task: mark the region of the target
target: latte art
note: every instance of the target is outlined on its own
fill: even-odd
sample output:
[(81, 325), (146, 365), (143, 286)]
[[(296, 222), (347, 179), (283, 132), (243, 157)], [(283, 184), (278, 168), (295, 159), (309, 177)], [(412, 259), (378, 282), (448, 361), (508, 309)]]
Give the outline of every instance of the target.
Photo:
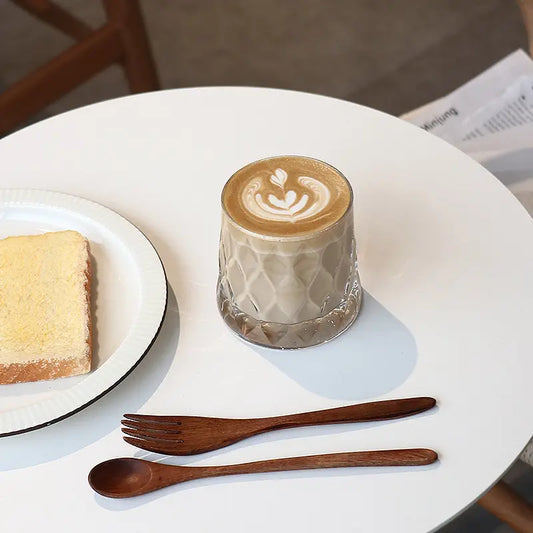
[(351, 203), (351, 189), (347, 181), (337, 170), (323, 162), (309, 158), (293, 156), (285, 156), (258, 161), (245, 167), (232, 176), (224, 189), (222, 197), (223, 206), (230, 217), (238, 224), (255, 233), (276, 236), (304, 235), (325, 228), (339, 220), (347, 211)]
[(269, 182), (279, 188), (278, 194), (264, 192), (263, 178), (254, 178), (244, 187), (242, 195), (243, 206), (252, 214), (259, 218), (275, 221), (287, 221), (294, 223), (303, 219), (313, 217), (321, 211), (328, 205), (331, 195), (328, 187), (318, 180), (307, 176), (300, 176), (296, 178), (297, 186), (294, 190), (287, 183), (288, 175), (286, 171), (278, 167), (270, 177)]

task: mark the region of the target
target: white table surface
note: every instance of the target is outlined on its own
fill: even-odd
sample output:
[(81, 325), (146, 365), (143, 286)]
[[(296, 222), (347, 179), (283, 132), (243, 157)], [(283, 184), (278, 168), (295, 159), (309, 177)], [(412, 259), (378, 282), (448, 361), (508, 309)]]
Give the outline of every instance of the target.
[[(531, 404), (531, 305), (533, 301), (533, 222), (523, 207), (489, 172), (451, 146), (398, 119), (343, 101), (300, 93), (250, 88), (211, 88), (167, 91), (113, 100), (67, 113), (23, 130), (0, 141), (0, 186), (45, 189), (75, 194), (103, 204), (127, 217), (147, 235), (162, 257), (171, 287), (168, 313), (158, 340), (138, 368), (112, 392), (79, 413), (44, 429), (0, 439), (0, 503), (2, 530), (151, 531), (170, 527), (189, 532), (306, 531), (424, 532), (434, 530), (472, 503), (504, 473), (527, 443), (533, 427)], [(355, 190), (356, 230), (365, 303), (355, 326), (338, 339), (322, 347), (292, 352), (267, 351), (244, 344), (229, 332), (218, 316), (215, 301), (220, 189), (232, 172), (246, 163), (269, 155), (288, 154), (311, 155), (335, 165), (349, 177)], [(110, 457), (148, 455), (123, 443), (118, 427), (123, 412), (204, 414), (222, 416), (261, 416), (325, 408), (363, 401), (420, 395), (435, 395), (440, 407), (427, 414), (392, 422), (297, 429), (263, 435), (225, 449), (195, 457), (165, 459), (176, 464), (220, 464), (286, 456), (368, 449), (428, 447), (438, 450), (441, 461), (426, 468), (344, 469), (241, 476), (197, 481), (129, 500), (109, 500), (93, 493), (86, 480), (90, 467)]]

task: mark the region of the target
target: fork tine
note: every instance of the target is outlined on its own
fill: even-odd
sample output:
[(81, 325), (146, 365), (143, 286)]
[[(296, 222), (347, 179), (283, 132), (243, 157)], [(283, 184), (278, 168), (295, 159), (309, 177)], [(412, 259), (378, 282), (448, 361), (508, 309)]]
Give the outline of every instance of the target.
[(158, 440), (149, 441), (144, 439), (128, 437), (123, 437), (124, 441), (134, 446), (150, 452), (173, 455), (179, 447), (181, 443), (174, 441), (156, 441)]
[(173, 416), (150, 415), (134, 414), (128, 413), (123, 415), (124, 418), (133, 421), (145, 423), (147, 425), (157, 424), (176, 425), (181, 425), (180, 418)]
[(180, 425), (174, 424), (167, 424), (157, 423), (155, 424), (138, 421), (124, 419), (120, 422), (126, 427), (135, 429), (146, 430), (150, 430), (157, 431), (163, 433), (176, 433), (181, 431)]
[(124, 434), (135, 437), (144, 438), (151, 440), (163, 440), (165, 441), (170, 440), (170, 441), (174, 440), (182, 442), (184, 441), (178, 436), (181, 434), (181, 431), (170, 432), (166, 432), (156, 431), (144, 428), (139, 429), (123, 427), (121, 430)]

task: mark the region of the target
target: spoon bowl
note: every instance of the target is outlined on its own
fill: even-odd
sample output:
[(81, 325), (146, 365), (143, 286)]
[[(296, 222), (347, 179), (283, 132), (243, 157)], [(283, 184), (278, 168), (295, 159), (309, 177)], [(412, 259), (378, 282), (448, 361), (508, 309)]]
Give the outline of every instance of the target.
[(130, 495), (141, 494), (145, 491), (141, 490), (150, 483), (153, 474), (152, 463), (132, 458), (121, 458), (108, 460), (97, 465), (93, 468), (89, 474), (88, 479), (90, 486), (98, 493), (108, 497), (121, 497), (125, 494)]

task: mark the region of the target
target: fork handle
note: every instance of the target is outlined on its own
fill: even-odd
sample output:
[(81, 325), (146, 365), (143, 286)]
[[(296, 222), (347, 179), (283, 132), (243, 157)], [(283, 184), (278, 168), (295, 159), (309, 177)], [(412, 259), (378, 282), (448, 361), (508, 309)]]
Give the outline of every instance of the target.
[(195, 478), (238, 474), (285, 471), (328, 468), (349, 467), (396, 466), (414, 466), (427, 465), (436, 461), (438, 457), (437, 453), (433, 450), (421, 448), (409, 449), (368, 451), (336, 453), (286, 458), (228, 465), (201, 467), (191, 467), (195, 474)]
[(411, 398), (380, 401), (310, 412), (264, 418), (261, 419), (262, 431), (302, 426), (338, 423), (376, 421), (403, 417), (423, 412), (435, 406), (436, 400), (430, 397), (417, 397)]

